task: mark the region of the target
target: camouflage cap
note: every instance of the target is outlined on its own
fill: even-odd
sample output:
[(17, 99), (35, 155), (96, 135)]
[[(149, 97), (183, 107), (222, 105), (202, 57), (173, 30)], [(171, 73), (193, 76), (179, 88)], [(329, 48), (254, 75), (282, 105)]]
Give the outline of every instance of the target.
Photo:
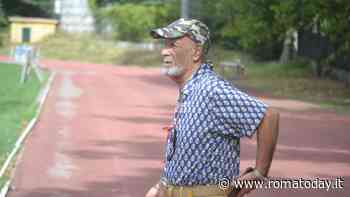
[(194, 19), (188, 19), (180, 18), (172, 23), (165, 27), (151, 30), (151, 36), (154, 38), (166, 38), (164, 39), (171, 38), (179, 38), (185, 35), (189, 35), (192, 40), (202, 45), (206, 44), (209, 40), (210, 38), (210, 34), (209, 29), (205, 24), (198, 20)]

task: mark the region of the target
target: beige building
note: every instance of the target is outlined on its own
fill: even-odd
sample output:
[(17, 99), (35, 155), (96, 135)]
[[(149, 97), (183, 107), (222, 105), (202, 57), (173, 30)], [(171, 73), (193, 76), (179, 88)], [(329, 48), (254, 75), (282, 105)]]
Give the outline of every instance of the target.
[(11, 30), (10, 36), (11, 34), (11, 42), (14, 43), (35, 43), (47, 36), (55, 33), (58, 22), (57, 20), (40, 18), (15, 17), (10, 17), (9, 20), (11, 23)]

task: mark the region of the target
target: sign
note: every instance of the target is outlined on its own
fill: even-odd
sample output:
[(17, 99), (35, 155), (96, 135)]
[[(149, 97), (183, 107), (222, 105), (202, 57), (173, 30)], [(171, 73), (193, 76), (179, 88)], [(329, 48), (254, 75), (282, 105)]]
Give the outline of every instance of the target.
[(27, 63), (28, 59), (28, 57), (32, 55), (33, 53), (33, 47), (28, 45), (20, 45), (16, 46), (12, 55), (12, 57), (14, 57), (15, 62), (18, 63), (22, 64), (22, 65)]
[(11, 52), (11, 56), (13, 57), (15, 62), (20, 64), (22, 65), (22, 69), (20, 82), (21, 84), (25, 82), (26, 79), (29, 75), (32, 68), (40, 82), (44, 81), (43, 80), (43, 78), (40, 68), (39, 70), (38, 59), (38, 51), (34, 48), (32, 46), (23, 44), (24, 45), (19, 45), (15, 47), (14, 51)]

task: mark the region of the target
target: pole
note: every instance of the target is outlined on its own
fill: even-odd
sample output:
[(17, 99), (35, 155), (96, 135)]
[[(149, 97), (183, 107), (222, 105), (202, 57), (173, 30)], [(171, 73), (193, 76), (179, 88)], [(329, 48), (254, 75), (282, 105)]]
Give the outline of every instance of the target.
[(189, 18), (189, 0), (181, 0), (181, 17), (184, 18)]

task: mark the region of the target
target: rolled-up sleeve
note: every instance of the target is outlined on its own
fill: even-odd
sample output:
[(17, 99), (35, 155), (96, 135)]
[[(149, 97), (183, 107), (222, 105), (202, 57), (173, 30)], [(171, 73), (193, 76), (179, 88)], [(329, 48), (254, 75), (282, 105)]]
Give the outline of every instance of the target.
[(229, 85), (219, 87), (215, 88), (211, 100), (211, 107), (213, 114), (213, 126), (215, 131), (224, 134), (228, 135), (232, 135), (238, 138), (247, 136), (248, 137), (253, 136), (260, 124), (264, 116), (268, 106), (261, 101), (254, 97), (250, 96), (234, 87)]

